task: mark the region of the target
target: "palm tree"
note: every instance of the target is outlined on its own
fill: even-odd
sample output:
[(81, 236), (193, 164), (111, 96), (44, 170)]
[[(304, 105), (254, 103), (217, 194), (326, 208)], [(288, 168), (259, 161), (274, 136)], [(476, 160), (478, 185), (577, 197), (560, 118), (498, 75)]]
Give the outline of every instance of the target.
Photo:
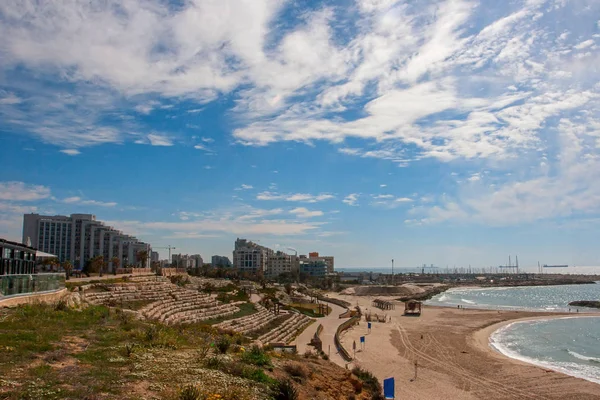
[(67, 261), (63, 262), (62, 266), (65, 271), (66, 275), (66, 280), (69, 280), (70, 278), (71, 273), (74, 267), (71, 261), (69, 260), (65, 260)]
[(141, 263), (142, 268), (146, 268), (146, 266), (148, 255), (148, 251), (146, 250), (141, 250), (136, 253), (136, 259), (138, 263)]
[(118, 269), (120, 265), (120, 261), (122, 261), (118, 258), (120, 257), (114, 256), (110, 259), (110, 261), (112, 264), (114, 274), (116, 274)]

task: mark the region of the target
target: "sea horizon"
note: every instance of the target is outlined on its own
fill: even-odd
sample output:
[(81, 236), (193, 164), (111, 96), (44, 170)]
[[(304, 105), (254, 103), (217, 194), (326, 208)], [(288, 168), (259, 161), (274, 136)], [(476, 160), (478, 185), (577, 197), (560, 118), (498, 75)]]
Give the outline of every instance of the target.
[[(571, 266), (566, 268), (558, 267), (543, 268), (541, 273), (546, 274), (600, 275), (600, 266)], [(356, 273), (365, 272), (389, 274), (393, 271), (391, 267), (336, 267), (334, 271), (338, 272)], [(443, 267), (435, 268), (425, 267), (425, 273), (453, 273), (455, 269), (461, 273), (468, 273), (469, 267)], [(394, 267), (394, 274), (409, 273), (421, 273), (424, 267)], [(533, 267), (520, 267), (519, 272), (540, 274), (537, 266)], [(489, 267), (482, 268), (480, 267), (471, 267), (472, 273), (477, 274), (489, 273)], [(492, 273), (514, 273), (510, 270), (496, 270), (496, 267), (492, 267)]]

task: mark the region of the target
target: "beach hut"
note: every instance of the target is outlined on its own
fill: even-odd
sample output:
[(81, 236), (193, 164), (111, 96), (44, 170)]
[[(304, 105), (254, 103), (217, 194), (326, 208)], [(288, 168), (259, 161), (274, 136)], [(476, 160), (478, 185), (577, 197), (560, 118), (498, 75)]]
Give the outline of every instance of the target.
[(410, 300), (406, 302), (405, 301), (405, 306), (404, 315), (410, 315), (419, 316), (421, 315), (422, 307), (422, 303), (418, 301), (414, 300)]

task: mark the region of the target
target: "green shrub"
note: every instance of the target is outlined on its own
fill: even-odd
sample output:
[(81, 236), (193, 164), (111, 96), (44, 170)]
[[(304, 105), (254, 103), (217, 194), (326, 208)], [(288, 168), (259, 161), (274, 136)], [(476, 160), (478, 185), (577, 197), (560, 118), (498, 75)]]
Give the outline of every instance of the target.
[(223, 335), (219, 337), (215, 344), (218, 350), (221, 354), (226, 354), (231, 344), (229, 337)]
[(253, 345), (250, 350), (242, 354), (241, 360), (246, 363), (258, 366), (266, 366), (271, 365), (270, 357), (266, 354), (264, 350), (257, 346)]
[(186, 385), (179, 393), (179, 400), (199, 400), (201, 395), (200, 389), (192, 385)]
[(360, 379), (363, 383), (365, 388), (366, 388), (370, 391), (372, 395), (372, 399), (377, 400), (383, 399), (382, 393), (382, 389), (381, 385), (376, 377), (370, 372), (359, 367), (354, 367), (351, 372)]
[(223, 361), (217, 357), (208, 357), (204, 362), (205, 367), (207, 368), (220, 370), (224, 369), (225, 365)]

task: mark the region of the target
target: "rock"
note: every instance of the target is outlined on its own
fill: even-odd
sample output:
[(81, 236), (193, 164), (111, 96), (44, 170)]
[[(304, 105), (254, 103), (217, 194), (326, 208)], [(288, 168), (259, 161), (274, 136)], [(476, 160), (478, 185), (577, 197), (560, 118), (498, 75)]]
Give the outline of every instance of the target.
[(581, 300), (579, 301), (573, 301), (568, 304), (571, 306), (582, 307), (599, 308), (600, 310), (600, 301), (595, 301)]

